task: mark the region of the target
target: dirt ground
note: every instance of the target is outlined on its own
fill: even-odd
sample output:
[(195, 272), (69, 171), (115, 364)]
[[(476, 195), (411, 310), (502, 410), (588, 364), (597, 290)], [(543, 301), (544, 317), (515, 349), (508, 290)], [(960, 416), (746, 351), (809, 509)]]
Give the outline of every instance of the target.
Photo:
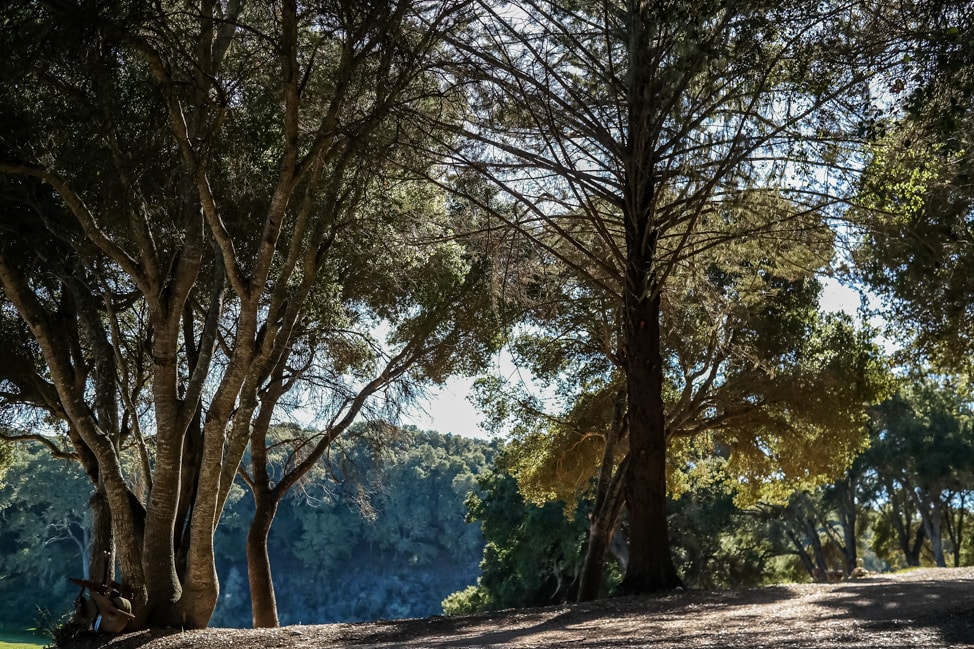
[(494, 648), (539, 649), (606, 649), (640, 647), (657, 649), (738, 648), (742, 649), (974, 647), (974, 568), (927, 569), (825, 585), (785, 585), (730, 592), (679, 592), (657, 597), (612, 599), (591, 603), (460, 617), (312, 626), (293, 626), (267, 630), (209, 629), (201, 631), (154, 630), (126, 635), (110, 640), (103, 638), (78, 643), (74, 649), (336, 649), (340, 647), (431, 649)]

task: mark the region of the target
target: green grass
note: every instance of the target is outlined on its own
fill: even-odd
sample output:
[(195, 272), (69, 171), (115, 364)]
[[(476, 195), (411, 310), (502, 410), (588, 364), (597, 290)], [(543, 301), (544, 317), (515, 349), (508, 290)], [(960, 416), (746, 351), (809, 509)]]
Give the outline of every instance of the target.
[(0, 649), (35, 649), (38, 647), (45, 647), (51, 643), (38, 636), (31, 635), (25, 632), (15, 632), (4, 630), (0, 630)]

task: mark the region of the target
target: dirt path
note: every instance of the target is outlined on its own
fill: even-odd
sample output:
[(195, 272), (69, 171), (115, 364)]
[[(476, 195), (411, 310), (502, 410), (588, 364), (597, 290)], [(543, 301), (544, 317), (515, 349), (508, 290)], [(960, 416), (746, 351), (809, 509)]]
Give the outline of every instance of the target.
[(143, 649), (332, 649), (353, 646), (365, 649), (409, 648), (414, 649), (514, 648), (519, 649), (610, 649), (635, 646), (656, 649), (738, 648), (742, 649), (974, 647), (974, 568), (929, 569), (827, 585), (793, 585), (729, 592), (682, 592), (654, 598), (620, 598), (585, 604), (453, 618), (436, 618), (349, 625), (295, 626), (269, 630), (210, 629), (192, 632), (156, 631), (85, 643), (78, 648)]

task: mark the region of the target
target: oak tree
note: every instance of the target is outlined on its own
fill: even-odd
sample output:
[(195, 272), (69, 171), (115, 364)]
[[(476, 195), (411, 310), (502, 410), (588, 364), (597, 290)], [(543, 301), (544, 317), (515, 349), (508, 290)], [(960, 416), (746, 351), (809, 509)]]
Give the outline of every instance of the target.
[[(248, 3), (235, 0), (198, 2), (37, 2), (18, 0), (0, 8), (3, 42), (0, 167), (4, 191), (0, 277), (6, 314), (13, 308), (25, 322), (42, 363), (36, 388), (43, 407), (55, 412), (88, 474), (107, 498), (122, 577), (134, 592), (135, 628), (151, 624), (204, 627), (219, 595), (212, 535), (250, 439), (308, 362), (354, 363), (327, 356), (342, 345), (317, 347), (312, 329), (323, 308), (342, 313), (318, 334), (360, 340), (366, 347), (383, 342), (362, 332), (378, 314), (401, 325), (388, 360), (357, 365), (375, 383), (344, 405), (350, 419), (363, 400), (405, 373), (398, 361), (423, 357), (423, 335), (435, 306), (375, 298), (424, 260), (393, 266), (371, 293), (342, 292), (365, 267), (364, 255), (410, 256), (415, 239), (369, 240), (370, 222), (383, 220), (383, 188), (409, 176), (418, 150), (407, 124), (423, 112), (445, 115), (439, 83), (427, 73), (430, 54), (457, 17), (454, 3), (414, 1)], [(460, 258), (447, 283), (471, 267)], [(409, 217), (391, 219), (408, 230)], [(307, 349), (325, 350), (317, 359)]]

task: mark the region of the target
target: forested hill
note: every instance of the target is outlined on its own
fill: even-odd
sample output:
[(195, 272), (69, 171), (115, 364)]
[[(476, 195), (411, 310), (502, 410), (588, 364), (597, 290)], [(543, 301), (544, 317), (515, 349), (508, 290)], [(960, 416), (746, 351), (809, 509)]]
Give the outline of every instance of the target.
[[(410, 429), (375, 447), (361, 437), (334, 449), (329, 461), (311, 481), (282, 503), (272, 528), (269, 546), (282, 625), (424, 616), (439, 613), (444, 597), (475, 582), (484, 546), (479, 525), (465, 523), (465, 497), (476, 488), (476, 477), (488, 466), (496, 450), (494, 443)], [(0, 494), (0, 626), (22, 627), (32, 618), (42, 626), (69, 610), (77, 591), (66, 579), (84, 575), (83, 549), (87, 542), (89, 484), (75, 463), (55, 460), (44, 449), (18, 445), (15, 460)], [(254, 508), (249, 491), (236, 485), (216, 535), (217, 560), (222, 589), (212, 626), (250, 627), (251, 617), (244, 541)]]

